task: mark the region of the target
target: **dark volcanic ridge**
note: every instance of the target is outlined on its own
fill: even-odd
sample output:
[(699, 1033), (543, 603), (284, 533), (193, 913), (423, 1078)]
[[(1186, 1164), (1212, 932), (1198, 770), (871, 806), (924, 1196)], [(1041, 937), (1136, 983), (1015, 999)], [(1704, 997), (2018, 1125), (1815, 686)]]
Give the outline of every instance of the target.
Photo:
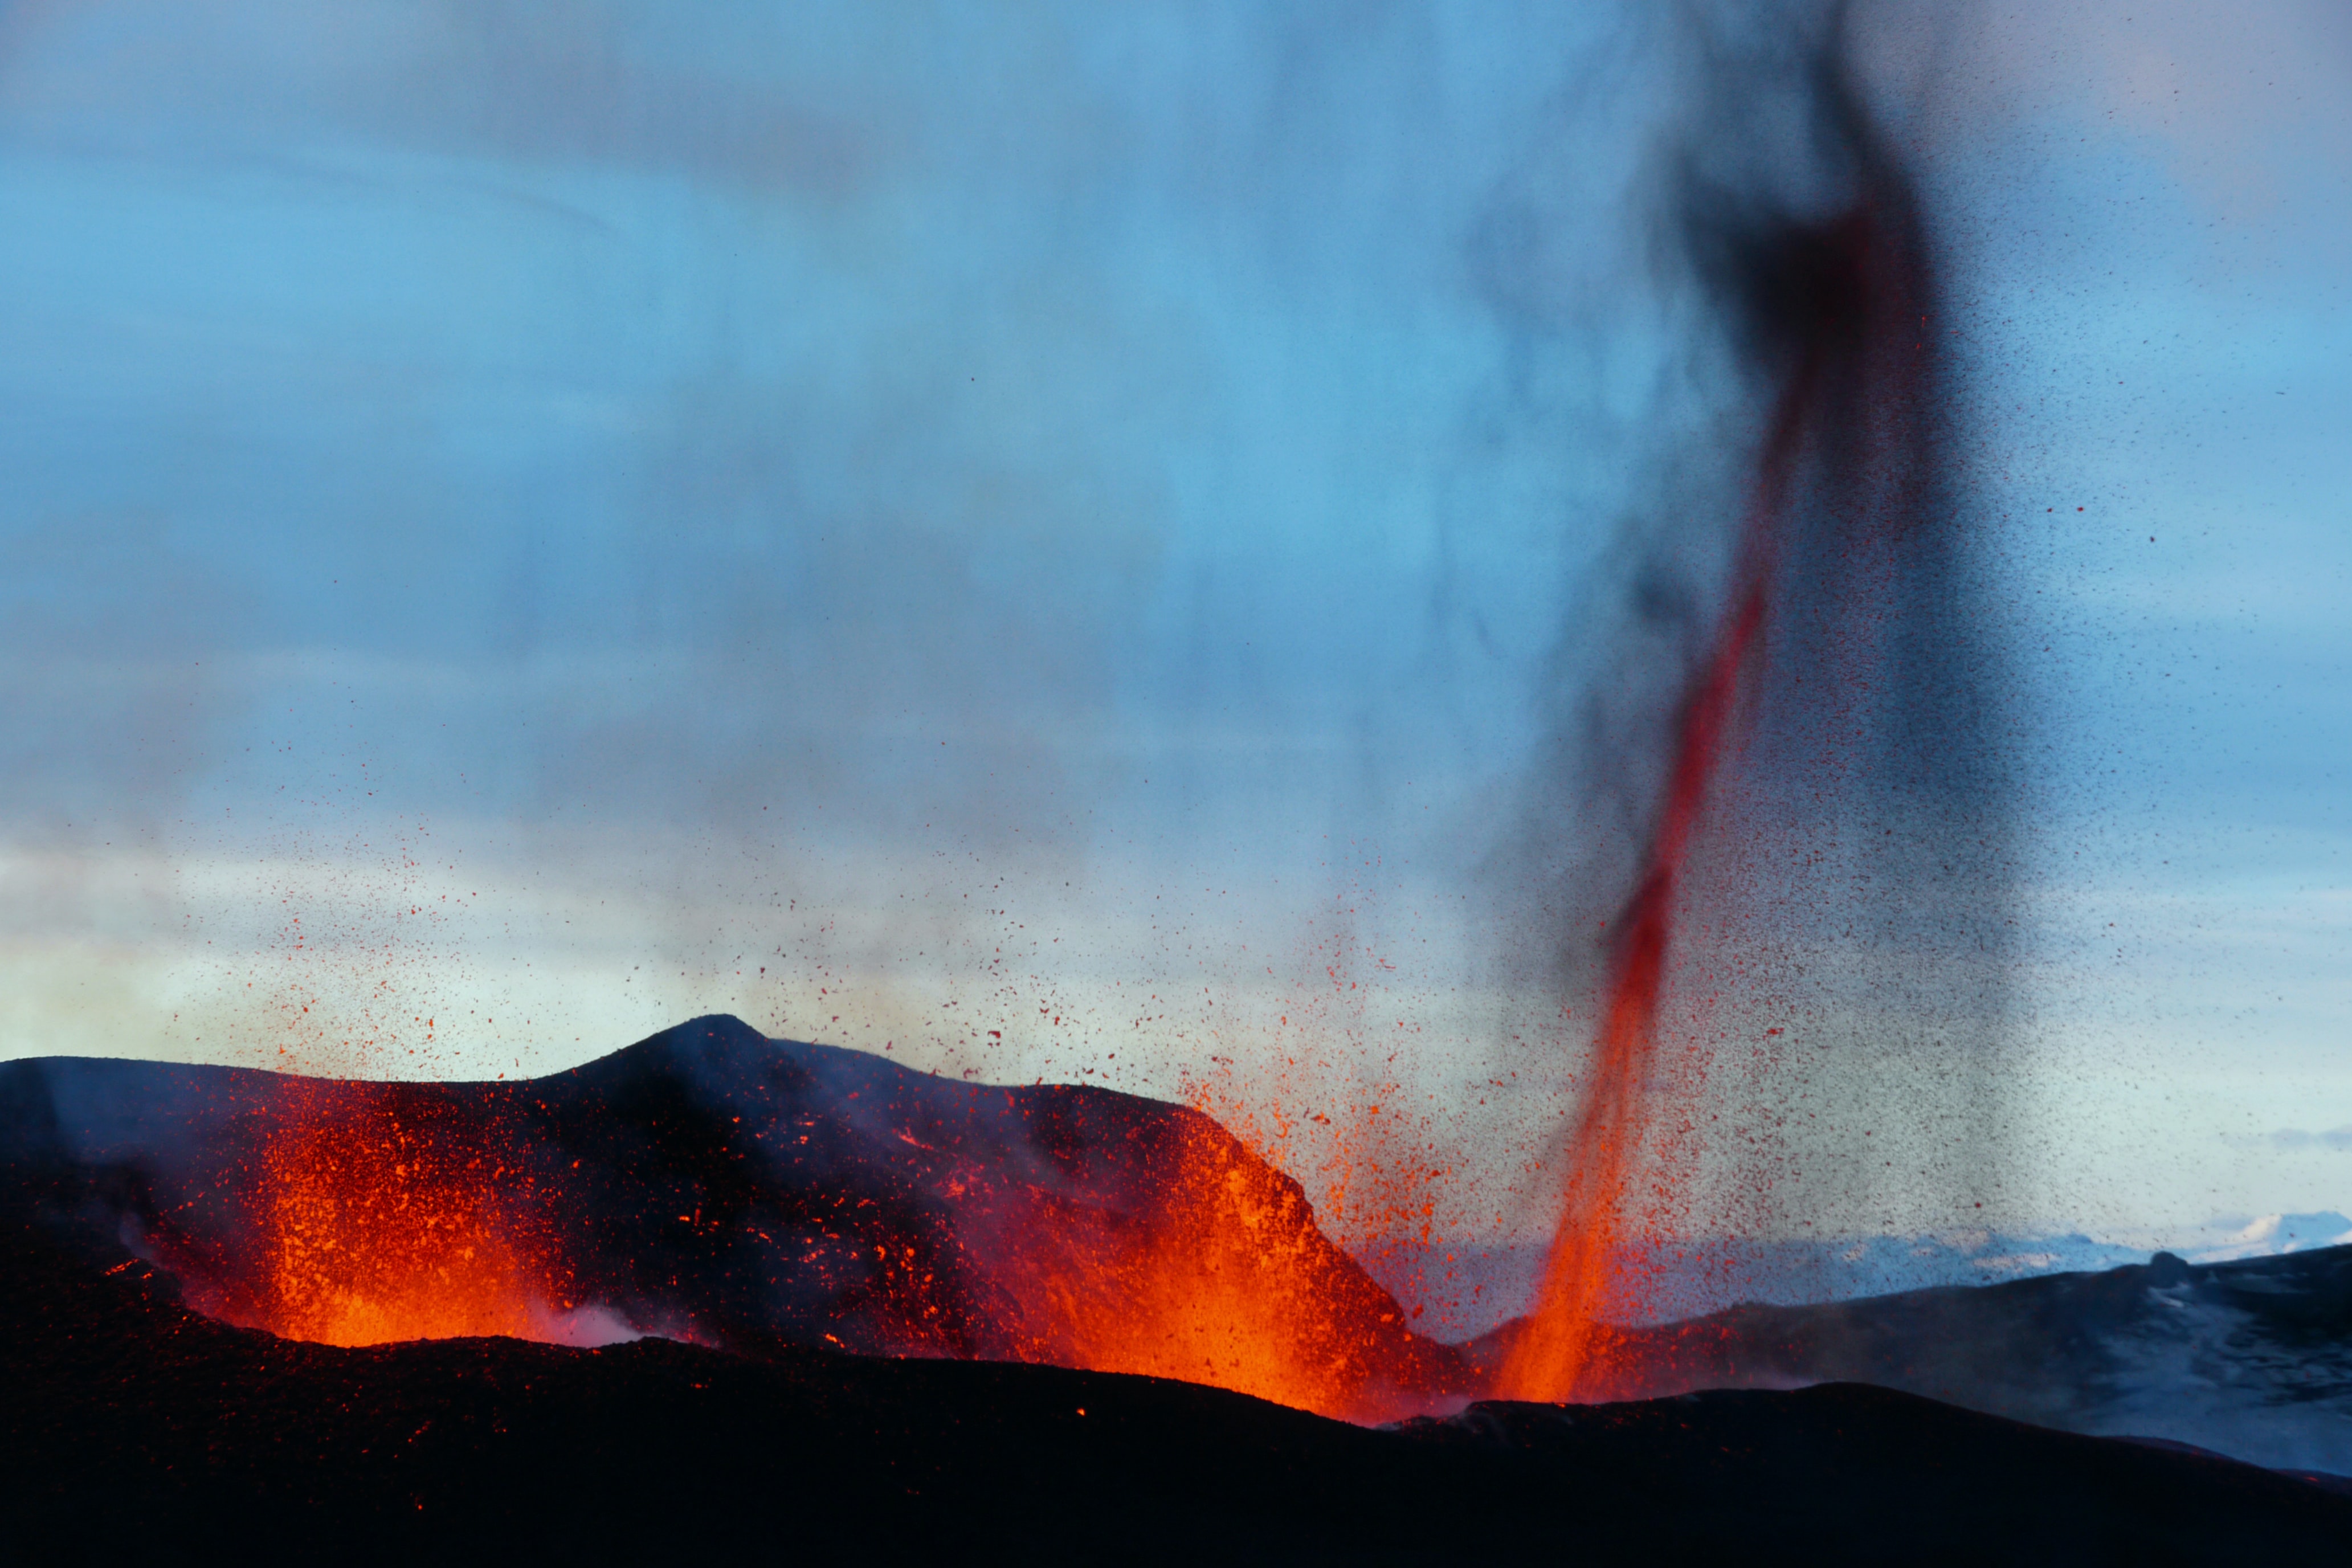
[[(1412, 1413), (1476, 1391), (1460, 1352), (1411, 1332), (1403, 1309), (1320, 1231), (1302, 1189), (1203, 1114), (1100, 1088), (978, 1086), (910, 1071), (866, 1053), (765, 1037), (732, 1016), (701, 1017), (568, 1072), (516, 1083), (349, 1083), (217, 1068), (74, 1058), (0, 1065), (0, 1154), (53, 1235), (102, 1267), (139, 1258), (180, 1279), (190, 1304), (226, 1321), (341, 1343), (489, 1331), (579, 1342), (639, 1331), (756, 1355), (782, 1344), (876, 1354), (1035, 1361), (1188, 1377), (1363, 1420)], [(419, 1298), (414, 1278), (446, 1258), (450, 1226), (482, 1243), (445, 1293), (511, 1300), (503, 1315), (464, 1314)]]
[[(569, 1072), (523, 1083), (357, 1084), (156, 1063), (58, 1058), (0, 1065), (0, 1217), (7, 1235), (8, 1480), (22, 1517), (67, 1532), (110, 1517), (194, 1542), (260, 1508), (289, 1543), (362, 1529), (391, 1556), (530, 1519), (546, 1540), (780, 1535), (915, 1542), (974, 1529), (1055, 1555), (1094, 1555), (1150, 1517), (1153, 1540), (1119, 1552), (1233, 1551), (1237, 1521), (1270, 1555), (1393, 1555), (1560, 1541), (1563, 1520), (1597, 1548), (1807, 1542), (1808, 1556), (1869, 1555), (1910, 1510), (1996, 1555), (2134, 1542), (2133, 1560), (2208, 1560), (2242, 1530), (2248, 1542), (2352, 1528), (2323, 1489), (2201, 1454), (2082, 1438), (2019, 1423), (2220, 1449), (2285, 1470), (2352, 1470), (2352, 1247), (2198, 1268), (2180, 1261), (1801, 1307), (1750, 1307), (1617, 1335), (1615, 1404), (1565, 1408), (1491, 1402), (1373, 1432), (1365, 1423), (1463, 1405), (1481, 1393), (1517, 1324), (1460, 1347), (1414, 1336), (1398, 1303), (1320, 1232), (1301, 1190), (1198, 1112), (1101, 1089), (970, 1086), (707, 1017)], [(414, 1288), (527, 1311), (398, 1333), (351, 1313)], [(354, 1322), (397, 1344), (317, 1344)], [(870, 1504), (888, 1523), (843, 1522)]]
[(13, 1548), (35, 1554), (109, 1548), (166, 1560), (315, 1552), (363, 1561), (487, 1557), (809, 1551), (889, 1562), (915, 1550), (1047, 1560), (1402, 1562), (1532, 1551), (1598, 1560), (1991, 1561), (2053, 1563), (2269, 1561), (2352, 1542), (2352, 1498), (2221, 1458), (2053, 1432), (1852, 1384), (1580, 1407), (1479, 1404), (1455, 1417), (1371, 1430), (1181, 1382), (996, 1363), (878, 1359), (778, 1346), (761, 1361), (655, 1338), (592, 1351), (479, 1338), (351, 1350), (290, 1342), (192, 1314), (144, 1265), (101, 1274), (19, 1219), (0, 1229), (0, 1376), (11, 1392), (0, 1438), (0, 1496)]

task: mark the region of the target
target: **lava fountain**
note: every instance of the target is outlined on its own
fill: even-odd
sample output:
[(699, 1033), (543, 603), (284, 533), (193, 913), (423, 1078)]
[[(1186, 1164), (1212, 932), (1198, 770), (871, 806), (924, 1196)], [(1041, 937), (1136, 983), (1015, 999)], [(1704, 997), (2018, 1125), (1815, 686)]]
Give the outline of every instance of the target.
[(209, 1315), (294, 1339), (349, 1346), (492, 1334), (569, 1343), (578, 1337), (566, 1315), (562, 1248), (534, 1211), (535, 1176), (505, 1127), (473, 1114), (459, 1097), (394, 1085), (288, 1078), (244, 1121), (238, 1156), (214, 1188), (233, 1213), (228, 1224), (189, 1226), (167, 1212), (148, 1228), (149, 1244)]
[(60, 1219), (165, 1266), (207, 1312), (291, 1337), (347, 1345), (469, 1334), (572, 1340), (579, 1313), (759, 1355), (783, 1344), (901, 1356), (991, 1357), (1186, 1378), (1352, 1419), (1380, 1420), (1483, 1392), (1554, 1400), (1592, 1391), (1613, 1347), (1601, 1316), (1620, 1287), (1631, 1189), (1657, 1142), (1662, 1021), (1690, 907), (1727, 845), (1800, 832), (1775, 813), (1829, 797), (1889, 816), (1865, 850), (1900, 881), (1904, 854), (1959, 863), (1953, 825), (1980, 814), (1982, 703), (1969, 699), (1954, 510), (1944, 497), (1937, 289), (1912, 184), (1834, 47), (1769, 85), (1800, 84), (1791, 166), (1761, 182), (1706, 161), (1756, 156), (1743, 125), (1702, 137), (1682, 176), (1684, 254), (1720, 315), (1754, 408), (1744, 501), (1727, 508), (1729, 569), (1712, 617), (1679, 681), (1634, 871), (1605, 937), (1598, 1023), (1540, 1295), (1486, 1388), (1469, 1353), (1413, 1334), (1407, 1312), (1322, 1232), (1299, 1183), (1198, 1111), (1072, 1086), (994, 1087), (933, 1080), (857, 1053), (763, 1038), (734, 1019), (703, 1019), (570, 1072), (517, 1084), (371, 1085), (62, 1061), (0, 1072), (0, 1151), (57, 1173)]
[[(1510, 1396), (1559, 1401), (1610, 1386), (1612, 1338), (1600, 1313), (1639, 1288), (1622, 1278), (1633, 1185), (1666, 1118), (1685, 1119), (1660, 1070), (1661, 1015), (1680, 923), (1692, 915), (1694, 859), (1711, 838), (1789, 839), (1821, 830), (1819, 804), (1811, 826), (1775, 809), (1802, 800), (1884, 814), (1865, 844), (1881, 874), (1899, 882), (1969, 826), (1971, 809), (2000, 815), (1983, 797), (1980, 701), (1967, 627), (1952, 628), (1961, 552), (1945, 479), (1948, 436), (1939, 396), (1937, 289), (1916, 198), (1902, 162), (1870, 117), (1848, 62), (1832, 47), (1797, 73), (1807, 127), (1801, 197), (1771, 199), (1685, 166), (1681, 233), (1698, 281), (1721, 306), (1730, 340), (1763, 404), (1727, 581), (1713, 626), (1682, 684), (1631, 892), (1607, 927), (1597, 1021), (1580, 1108), (1567, 1134), (1560, 1205), (1536, 1306), (1508, 1345), (1496, 1390)], [(1652, 1172), (1651, 1187), (1673, 1183), (1669, 1160)], [(1902, 835), (1903, 865), (1878, 843)], [(1992, 842), (1978, 834), (1969, 858)]]

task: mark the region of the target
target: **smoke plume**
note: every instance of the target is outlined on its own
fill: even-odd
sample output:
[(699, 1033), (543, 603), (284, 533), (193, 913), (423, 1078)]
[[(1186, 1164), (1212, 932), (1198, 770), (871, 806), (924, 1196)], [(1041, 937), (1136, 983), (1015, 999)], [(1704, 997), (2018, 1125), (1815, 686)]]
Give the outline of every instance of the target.
[(1699, 1227), (1758, 1235), (1866, 1231), (1901, 1220), (1950, 1227), (1976, 1216), (1999, 1181), (2013, 786), (1999, 708), (2003, 686), (1956, 447), (1937, 244), (1907, 149), (1889, 133), (1843, 10), (1694, 26), (1693, 121), (1656, 164), (1673, 280), (1691, 291), (1721, 374), (1722, 411), (1650, 517), (1636, 518), (1605, 653), (1560, 705), (1529, 832), (1555, 870), (1549, 909), (1571, 1012), (1591, 1018), (1591, 1047), (1559, 1163), (1560, 1215), (1539, 1302), (1506, 1376), (1521, 1394), (1565, 1397), (1604, 1352), (1603, 1316), (1642, 1307), (1642, 1261)]

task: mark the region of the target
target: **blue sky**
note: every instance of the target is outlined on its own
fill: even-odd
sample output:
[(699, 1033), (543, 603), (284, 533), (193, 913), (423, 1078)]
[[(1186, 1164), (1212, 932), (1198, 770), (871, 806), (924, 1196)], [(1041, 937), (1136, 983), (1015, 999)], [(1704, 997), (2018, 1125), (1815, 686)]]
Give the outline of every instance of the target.
[[(1678, 378), (1689, 323), (1651, 269), (1643, 174), (1682, 109), (1665, 35), (1641, 6), (745, 7), (21, 4), (0, 12), (0, 658), (1, 1047), (467, 1075), (551, 1069), (707, 1009), (950, 1070), (1349, 1102), (1405, 1086), (1448, 1144), (1485, 1152), (1459, 1223), (1507, 1222), (1516, 1169), (1564, 1103), (1555, 1000), (1524, 983), (1497, 871), (1559, 665), (1640, 499), (1717, 412)], [(2034, 776), (2019, 1221), (2126, 1228), (2345, 1204), (2352, 1153), (2313, 1134), (2352, 1124), (2344, 766), (2347, 580), (2347, 32), (2323, 7), (2131, 8), (2042, 21), (1895, 19), (1864, 51), (1910, 131), (1954, 270), (1978, 484)], [(1470, 1103), (1503, 1063), (1525, 1086)]]

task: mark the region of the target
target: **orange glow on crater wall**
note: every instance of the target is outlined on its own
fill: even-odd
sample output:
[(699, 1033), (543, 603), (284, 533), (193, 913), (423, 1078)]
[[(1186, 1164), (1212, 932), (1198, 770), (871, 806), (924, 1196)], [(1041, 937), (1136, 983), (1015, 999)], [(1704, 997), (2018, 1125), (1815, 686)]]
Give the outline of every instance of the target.
[(1343, 1418), (1382, 1420), (1425, 1407), (1427, 1396), (1459, 1375), (1441, 1351), (1411, 1334), (1401, 1308), (1321, 1232), (1301, 1188), (1206, 1116), (1187, 1114), (1175, 1167), (1153, 1222), (1146, 1225), (1061, 1203), (1042, 1210), (1024, 1238), (1022, 1324), (1029, 1358), (1090, 1369), (1161, 1376), (1205, 1384)]
[(478, 1142), (436, 1137), (432, 1117), (385, 1101), (337, 1107), (319, 1094), (290, 1106), (281, 1124), (269, 1131), (259, 1155), (252, 1265), (222, 1315), (289, 1337), (343, 1346), (478, 1335), (543, 1338), (549, 1280), (540, 1255), (499, 1199), (502, 1182), (524, 1180)]

